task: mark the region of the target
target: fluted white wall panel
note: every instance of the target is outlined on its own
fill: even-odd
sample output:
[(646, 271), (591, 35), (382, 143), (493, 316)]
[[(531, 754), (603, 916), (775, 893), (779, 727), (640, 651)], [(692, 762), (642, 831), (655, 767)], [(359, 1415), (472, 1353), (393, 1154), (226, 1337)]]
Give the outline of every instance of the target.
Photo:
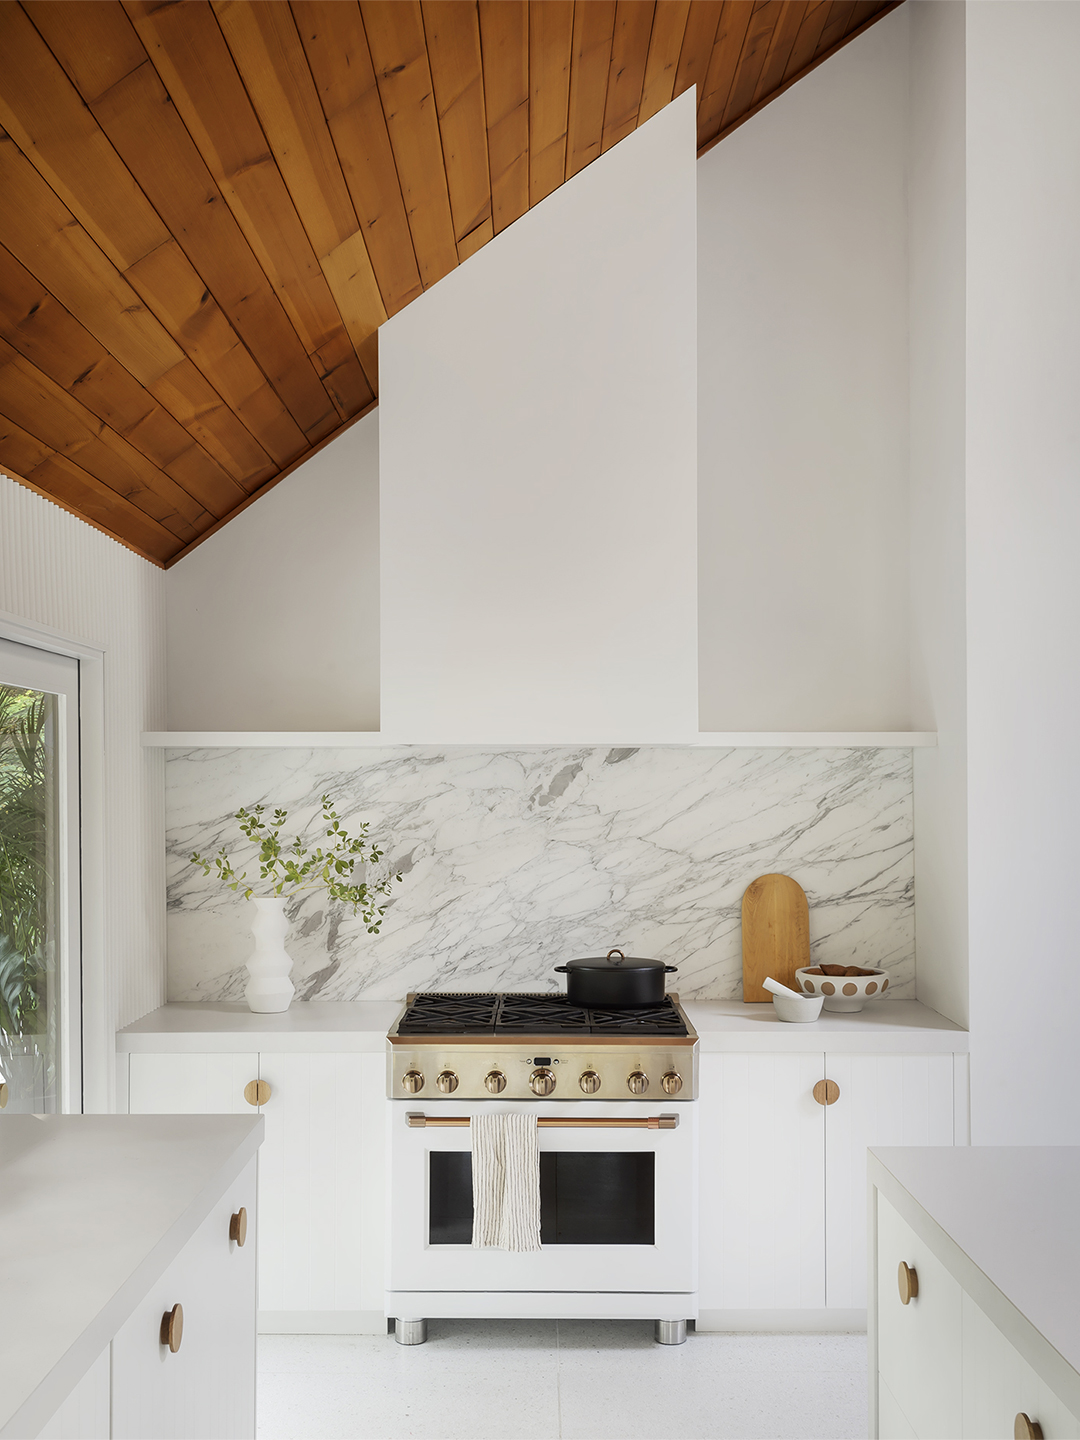
[(164, 868), (163, 759), (159, 753), (141, 748), (140, 733), (165, 722), (164, 573), (100, 532), (0, 474), (0, 611), (12, 618), (68, 635), (104, 652), (104, 785), (102, 858), (105, 971), (104, 1011), (109, 1022), (121, 1027), (164, 1001)]

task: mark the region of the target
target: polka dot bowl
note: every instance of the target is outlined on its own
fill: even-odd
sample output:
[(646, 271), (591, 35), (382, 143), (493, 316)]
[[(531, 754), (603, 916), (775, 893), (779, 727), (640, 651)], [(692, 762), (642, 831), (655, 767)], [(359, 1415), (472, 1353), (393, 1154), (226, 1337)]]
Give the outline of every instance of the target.
[(827, 975), (812, 973), (819, 967), (805, 967), (797, 970), (795, 974), (797, 985), (805, 995), (823, 995), (823, 1008), (828, 1011), (854, 1012), (862, 1010), (867, 1000), (879, 998), (888, 993), (889, 979), (887, 971), (875, 969), (865, 974), (856, 976), (840, 975)]

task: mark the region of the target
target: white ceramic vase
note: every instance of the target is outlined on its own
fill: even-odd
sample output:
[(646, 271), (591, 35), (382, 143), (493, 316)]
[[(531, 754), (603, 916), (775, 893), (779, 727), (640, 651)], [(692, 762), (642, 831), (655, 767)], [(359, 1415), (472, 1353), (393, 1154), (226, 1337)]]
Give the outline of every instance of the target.
[(288, 928), (284, 897), (253, 898), (252, 903), (257, 909), (251, 927), (255, 942), (254, 949), (247, 963), (250, 978), (245, 990), (245, 998), (250, 1010), (257, 1013), (277, 1013), (288, 1010), (295, 993), (290, 977), (293, 963), (284, 946)]

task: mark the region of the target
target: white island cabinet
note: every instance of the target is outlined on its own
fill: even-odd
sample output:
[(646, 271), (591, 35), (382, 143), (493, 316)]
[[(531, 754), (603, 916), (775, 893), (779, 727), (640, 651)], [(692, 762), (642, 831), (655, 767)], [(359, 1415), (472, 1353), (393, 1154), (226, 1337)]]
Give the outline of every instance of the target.
[(255, 1434), (256, 1151), (264, 1129), (261, 1119), (228, 1117), (0, 1116), (0, 1312), (4, 1317), (4, 1342), (0, 1350), (0, 1435), (6, 1440), (203, 1440), (240, 1440)]
[(1080, 1311), (1076, 1299), (1080, 1260), (1080, 1148), (974, 1148), (947, 1150), (900, 1148), (871, 1151), (869, 1162), (871, 1234), (870, 1381), (871, 1434), (885, 1440), (1006, 1440), (1014, 1436), (1076, 1440), (1080, 1433)]

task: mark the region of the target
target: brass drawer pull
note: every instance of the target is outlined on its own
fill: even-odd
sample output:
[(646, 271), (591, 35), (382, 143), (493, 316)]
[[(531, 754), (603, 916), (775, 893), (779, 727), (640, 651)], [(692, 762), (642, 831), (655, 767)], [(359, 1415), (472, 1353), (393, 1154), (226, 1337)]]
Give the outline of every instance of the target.
[(229, 1235), (230, 1241), (234, 1241), (241, 1249), (245, 1243), (247, 1231), (247, 1214), (246, 1207), (242, 1206), (230, 1217)]
[(268, 1082), (260, 1079), (249, 1082), (244, 1089), (244, 1098), (251, 1106), (260, 1106), (268, 1102), (272, 1092)]
[[(661, 1130), (678, 1128), (679, 1118), (676, 1114), (628, 1118), (580, 1117), (548, 1118), (538, 1118), (537, 1128), (640, 1129)], [(470, 1116), (430, 1116), (417, 1112), (407, 1112), (406, 1123), (409, 1128), (464, 1128), (470, 1125)]]
[(827, 1106), (836, 1102), (841, 1094), (838, 1084), (832, 1080), (824, 1079), (817, 1082), (813, 1088), (813, 1097), (821, 1106)]
[(183, 1332), (183, 1312), (181, 1304), (177, 1303), (172, 1309), (162, 1315), (159, 1337), (160, 1343), (163, 1347), (167, 1346), (170, 1352), (176, 1354), (179, 1350), (182, 1342)]
[(1040, 1424), (1036, 1421), (1031, 1420), (1026, 1413), (1021, 1412), (1016, 1415), (1014, 1425), (1014, 1434), (1015, 1440), (1043, 1440), (1043, 1432)]
[(917, 1298), (919, 1293), (919, 1285), (917, 1271), (913, 1267), (909, 1267), (906, 1262), (901, 1261), (898, 1268), (898, 1285), (901, 1302), (905, 1305), (909, 1304), (911, 1300)]

